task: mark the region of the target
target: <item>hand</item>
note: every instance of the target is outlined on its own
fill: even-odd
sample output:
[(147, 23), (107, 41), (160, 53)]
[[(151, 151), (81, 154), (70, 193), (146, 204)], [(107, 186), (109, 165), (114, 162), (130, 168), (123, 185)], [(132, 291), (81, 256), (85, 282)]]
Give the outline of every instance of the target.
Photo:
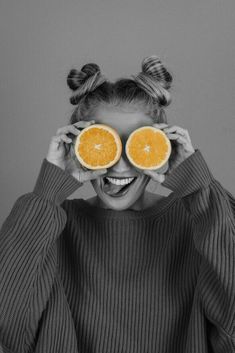
[(76, 157), (73, 149), (74, 147), (74, 140), (81, 132), (78, 128), (84, 128), (90, 125), (96, 121), (93, 120), (91, 121), (79, 121), (74, 124), (65, 126), (58, 129), (56, 135), (52, 137), (46, 159), (51, 163), (57, 166), (63, 170), (65, 170), (82, 183), (89, 180), (98, 178), (101, 174), (105, 174), (108, 169), (91, 170), (84, 167), (80, 163)]
[(167, 163), (168, 169), (166, 170), (164, 166), (157, 171), (153, 170), (144, 170), (143, 172), (151, 177), (155, 181), (162, 183), (165, 181), (165, 176), (170, 175), (175, 168), (196, 151), (194, 148), (191, 141), (188, 130), (182, 128), (178, 126), (171, 126), (167, 124), (163, 123), (157, 124), (156, 123), (152, 126), (162, 129), (166, 133), (167, 137), (171, 140), (172, 150), (171, 154), (168, 160), (168, 165)]

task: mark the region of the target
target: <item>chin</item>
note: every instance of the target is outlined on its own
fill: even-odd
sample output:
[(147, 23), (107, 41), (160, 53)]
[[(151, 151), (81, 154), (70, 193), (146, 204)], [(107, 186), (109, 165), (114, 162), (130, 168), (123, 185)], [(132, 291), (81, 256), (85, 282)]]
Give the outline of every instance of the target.
[(107, 208), (118, 210), (123, 210), (131, 208), (131, 207), (136, 201), (136, 199), (126, 198), (125, 197), (115, 198), (111, 196), (103, 197), (102, 195), (98, 197), (101, 199), (101, 200), (103, 204)]

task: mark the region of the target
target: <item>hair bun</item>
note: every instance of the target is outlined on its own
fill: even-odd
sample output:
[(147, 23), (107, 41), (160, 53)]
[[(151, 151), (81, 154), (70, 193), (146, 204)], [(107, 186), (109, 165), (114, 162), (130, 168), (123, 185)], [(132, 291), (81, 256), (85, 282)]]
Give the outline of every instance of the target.
[(172, 80), (172, 75), (166, 70), (158, 56), (153, 55), (145, 58), (142, 62), (142, 71), (136, 75), (132, 75), (133, 79), (139, 87), (145, 91), (148, 95), (155, 99), (159, 106), (168, 106), (171, 101), (171, 95), (168, 89), (170, 88)]
[(74, 93), (70, 99), (71, 104), (75, 105), (78, 104), (79, 100), (86, 94), (94, 90), (95, 89), (104, 82), (106, 81), (106, 79), (101, 73), (101, 71), (98, 65), (94, 63), (89, 63), (84, 65), (81, 69), (81, 71), (79, 71), (75, 69), (71, 69), (67, 77), (67, 83), (70, 89), (75, 92)]
[(143, 59), (142, 64), (142, 72), (147, 75), (151, 76), (161, 83), (165, 89), (169, 89), (171, 87), (172, 79), (173, 81), (172, 76), (167, 70), (162, 63), (159, 57), (155, 55), (153, 55)]
[(100, 69), (98, 65), (94, 63), (87, 63), (89, 64), (85, 64), (81, 69), (81, 71), (75, 70), (77, 69), (72, 69), (69, 73), (67, 79), (67, 83), (70, 89), (74, 91), (74, 90), (78, 89), (81, 85), (83, 85), (88, 78), (96, 74), (96, 73), (100, 73)]

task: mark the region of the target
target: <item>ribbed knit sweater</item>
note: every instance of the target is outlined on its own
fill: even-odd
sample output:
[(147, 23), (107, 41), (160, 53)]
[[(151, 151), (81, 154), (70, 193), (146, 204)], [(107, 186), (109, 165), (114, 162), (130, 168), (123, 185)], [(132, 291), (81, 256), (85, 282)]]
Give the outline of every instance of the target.
[(13, 353), (213, 353), (235, 353), (235, 198), (213, 176), (200, 150), (196, 149), (194, 153), (175, 168), (162, 185), (173, 191), (151, 207), (141, 210), (125, 210), (119, 211), (92, 206), (84, 199), (65, 199), (82, 185), (70, 174), (44, 159), (33, 191), (22, 195), (16, 200), (10, 213), (3, 223), (0, 233), (0, 339), (2, 352)]

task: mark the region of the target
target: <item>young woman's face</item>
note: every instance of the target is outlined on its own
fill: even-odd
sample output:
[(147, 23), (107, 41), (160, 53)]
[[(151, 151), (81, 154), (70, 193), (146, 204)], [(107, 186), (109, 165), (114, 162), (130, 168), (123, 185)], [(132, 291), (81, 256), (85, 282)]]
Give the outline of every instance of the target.
[[(123, 144), (122, 153), (121, 157), (117, 163), (111, 167), (107, 169), (107, 173), (91, 181), (94, 189), (96, 191), (99, 203), (102, 207), (120, 210), (126, 209), (140, 200), (144, 193), (146, 187), (150, 180), (150, 177), (143, 173), (142, 170), (135, 167), (130, 163), (125, 153), (125, 144), (130, 133), (141, 126), (153, 124), (153, 119), (142, 112), (130, 107), (123, 109), (104, 107), (98, 109), (91, 119), (95, 119), (95, 123), (100, 123), (109, 125), (114, 128), (118, 132)], [(104, 177), (115, 177), (124, 179), (133, 177), (137, 178), (130, 185), (127, 192), (122, 196), (118, 196), (114, 194), (105, 192), (104, 184), (105, 186)]]

